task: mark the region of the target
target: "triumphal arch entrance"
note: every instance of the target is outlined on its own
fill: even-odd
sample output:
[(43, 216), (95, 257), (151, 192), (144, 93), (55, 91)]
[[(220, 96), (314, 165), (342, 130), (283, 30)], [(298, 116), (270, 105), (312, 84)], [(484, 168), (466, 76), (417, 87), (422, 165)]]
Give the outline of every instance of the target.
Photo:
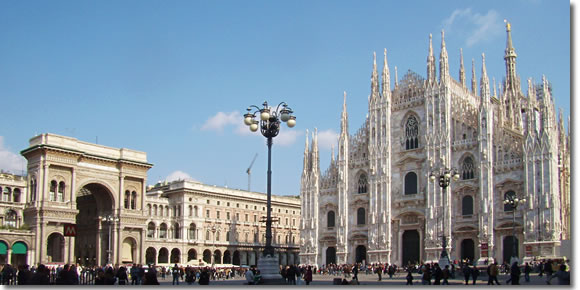
[[(94, 265), (140, 263), (145, 263), (145, 249), (144, 245), (147, 218), (143, 213), (147, 171), (153, 166), (146, 160), (146, 153), (123, 148), (119, 149), (80, 141), (74, 138), (50, 134), (42, 134), (30, 139), (30, 147), (20, 152), (28, 161), (28, 195), (27, 206), (24, 212), (25, 223), (36, 233), (33, 248), (34, 261), (47, 264), (78, 263), (82, 265)], [(65, 225), (76, 225), (73, 237), (70, 230), (65, 233)]]

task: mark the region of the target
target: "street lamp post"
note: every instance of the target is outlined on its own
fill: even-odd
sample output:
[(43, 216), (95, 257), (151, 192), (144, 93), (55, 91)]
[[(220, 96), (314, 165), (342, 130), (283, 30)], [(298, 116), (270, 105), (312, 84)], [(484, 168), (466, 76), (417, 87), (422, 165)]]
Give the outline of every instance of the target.
[(450, 184), (452, 179), (455, 181), (459, 180), (460, 177), (458, 173), (455, 169), (441, 168), (434, 171), (432, 170), (429, 177), (433, 183), (437, 178), (438, 183), (442, 190), (443, 208), (442, 212), (443, 214), (443, 219), (442, 226), (443, 230), (442, 237), (442, 250), (439, 262), (440, 267), (444, 268), (445, 266), (450, 264), (449, 256), (446, 250), (447, 242), (445, 232), (445, 211), (446, 213), (445, 204), (446, 200), (444, 196), (446, 191)]
[[(275, 256), (274, 249), (272, 245), (272, 227), (271, 204), (271, 149), (274, 137), (278, 135), (280, 128), (281, 121), (286, 122), (289, 128), (295, 127), (296, 121), (296, 117), (292, 115), (293, 111), (285, 102), (281, 102), (275, 109), (268, 106), (266, 101), (262, 104), (263, 108), (253, 105), (247, 108), (247, 112), (244, 116), (244, 122), (253, 133), (260, 129), (262, 135), (267, 138), (268, 154), (267, 189), (267, 205), (266, 228), (266, 243), (261, 260), (265, 270), (261, 270), (263, 279), (268, 280), (269, 276), (273, 280), (280, 280), (278, 260), (274, 261)], [(259, 112), (260, 121), (255, 119)], [(273, 266), (277, 266), (274, 272)]]
[(214, 224), (211, 228), (212, 233), (213, 237), (213, 244), (214, 252), (212, 254), (213, 258), (211, 259), (212, 261), (212, 267), (215, 263), (216, 253), (215, 254), (216, 248), (216, 236), (215, 234), (217, 230), (215, 225)]
[(108, 247), (107, 252), (107, 264), (111, 264), (112, 263), (111, 259), (112, 251), (111, 243), (112, 244), (112, 223), (118, 221), (118, 218), (117, 218), (113, 215), (110, 214), (102, 218), (102, 221), (107, 222), (109, 225)]
[(505, 196), (504, 203), (506, 205), (510, 205), (512, 209), (512, 222), (513, 230), (512, 239), (513, 245), (512, 252), (512, 256), (510, 260), (510, 265), (511, 265), (516, 261), (518, 260), (518, 255), (516, 255), (517, 250), (516, 235), (515, 213), (516, 211), (518, 206), (526, 202), (526, 198), (519, 199), (515, 194), (511, 195), (512, 194), (508, 194)]

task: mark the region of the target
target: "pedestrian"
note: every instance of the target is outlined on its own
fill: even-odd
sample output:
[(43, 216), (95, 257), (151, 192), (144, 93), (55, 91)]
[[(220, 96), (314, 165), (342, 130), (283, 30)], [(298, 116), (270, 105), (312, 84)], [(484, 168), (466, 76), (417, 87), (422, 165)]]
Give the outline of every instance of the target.
[(435, 263), (434, 266), (434, 285), (439, 285), (441, 284), (441, 280), (443, 275), (442, 271), (438, 263)]
[(137, 264), (133, 264), (133, 265), (130, 270), (131, 281), (131, 285), (139, 285), (137, 283), (139, 276), (139, 270), (137, 266)]
[(31, 278), (31, 273), (28, 268), (30, 267), (27, 265), (23, 265), (19, 267), (20, 269), (18, 272), (17, 281), (19, 286), (20, 285), (27, 285), (29, 281)]
[(116, 277), (118, 278), (118, 285), (124, 285), (128, 284), (128, 279), (126, 267), (122, 266), (118, 269)]
[[(558, 284), (561, 285), (570, 285), (570, 273), (566, 271), (566, 266), (565, 264), (561, 264), (559, 267), (559, 270), (557, 271), (552, 275), (550, 280), (555, 277), (559, 278), (558, 279)], [(547, 281), (549, 285), (551, 281)]]
[(313, 272), (311, 266), (309, 265), (307, 269), (305, 274), (304, 279), (306, 283), (308, 286), (313, 279)]
[(530, 275), (531, 269), (530, 265), (526, 262), (524, 268), (524, 274), (525, 280), (528, 284), (530, 281)]
[(382, 279), (382, 274), (383, 270), (380, 264), (379, 264), (376, 269), (377, 270), (375, 270), (378, 276), (378, 281), (381, 281)]
[(516, 260), (512, 265), (511, 269), (510, 270), (510, 274), (512, 285), (517, 285), (521, 284), (519, 282), (521, 272), (519, 268), (518, 263)]
[(442, 285), (449, 285), (448, 279), (450, 278), (450, 274), (449, 265), (445, 265), (445, 267), (443, 271), (442, 272), (442, 276), (443, 280)]
[(499, 268), (496, 260), (494, 263), (489, 266), (489, 272), (488, 285), (494, 285), (494, 281), (496, 285), (501, 285), (498, 280), (499, 270)]
[(201, 285), (209, 285), (209, 281), (210, 279), (208, 269), (207, 267), (203, 269), (200, 275), (198, 282)]
[(469, 280), (471, 275), (471, 270), (467, 264), (464, 264), (463, 273), (465, 281), (465, 285), (467, 285), (469, 284)]
[(551, 277), (553, 273), (552, 262), (552, 260), (548, 260), (544, 265), (544, 271), (546, 274), (546, 280), (547, 284), (550, 284)]
[(290, 265), (288, 268), (286, 273), (288, 284), (292, 285), (296, 285), (296, 278), (297, 272), (295, 267), (293, 266), (295, 265)]
[(358, 263), (354, 263), (356, 264), (354, 265), (352, 270), (353, 274), (353, 279), (356, 279), (358, 282)]
[(423, 276), (422, 277), (422, 284), (425, 285), (431, 285), (431, 270), (429, 264), (425, 264), (422, 269)]
[(409, 268), (408, 273), (406, 277), (407, 282), (406, 285), (413, 285), (413, 279), (412, 270), (410, 269)]
[(246, 281), (248, 285), (253, 285), (254, 283), (254, 274), (251, 268), (248, 268), (245, 274)]
[(153, 269), (149, 268), (149, 270), (145, 273), (143, 281), (143, 285), (160, 285), (160, 284), (157, 279), (157, 272)]
[(172, 277), (172, 285), (179, 285), (180, 274), (180, 270), (177, 264), (174, 264), (174, 265), (171, 271)]
[(474, 266), (471, 271), (472, 281), (473, 279), (472, 284), (475, 285), (476, 285), (476, 282), (478, 277), (480, 273), (479, 269), (475, 266)]

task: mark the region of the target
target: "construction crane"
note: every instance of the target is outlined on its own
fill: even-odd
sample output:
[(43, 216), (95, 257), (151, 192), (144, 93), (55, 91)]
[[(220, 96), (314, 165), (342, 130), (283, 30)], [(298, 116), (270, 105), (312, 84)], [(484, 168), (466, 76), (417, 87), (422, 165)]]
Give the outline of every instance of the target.
[(251, 191), (251, 169), (258, 155), (258, 153), (256, 153), (254, 157), (246, 171), (246, 172), (248, 175), (248, 191)]

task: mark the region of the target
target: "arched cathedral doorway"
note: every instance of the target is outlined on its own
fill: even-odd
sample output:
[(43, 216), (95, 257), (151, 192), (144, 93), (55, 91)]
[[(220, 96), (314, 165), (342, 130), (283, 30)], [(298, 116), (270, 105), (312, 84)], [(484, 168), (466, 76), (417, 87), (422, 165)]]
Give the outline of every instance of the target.
[(412, 264), (418, 264), (420, 261), (420, 241), (419, 234), (417, 230), (406, 230), (403, 234), (402, 240), (403, 250), (402, 248), (403, 253), (402, 255), (403, 259), (402, 261), (403, 265)]
[(328, 247), (326, 251), (326, 265), (331, 264), (336, 264), (336, 248), (334, 247)]
[(364, 261), (362, 260), (367, 261), (366, 252), (366, 247), (362, 245), (358, 245), (356, 249), (356, 258), (355, 262), (360, 263), (361, 263)]
[(461, 243), (461, 259), (463, 260), (467, 259), (471, 262), (475, 261), (474, 260), (475, 254), (475, 250), (474, 241), (471, 239), (464, 239)]

